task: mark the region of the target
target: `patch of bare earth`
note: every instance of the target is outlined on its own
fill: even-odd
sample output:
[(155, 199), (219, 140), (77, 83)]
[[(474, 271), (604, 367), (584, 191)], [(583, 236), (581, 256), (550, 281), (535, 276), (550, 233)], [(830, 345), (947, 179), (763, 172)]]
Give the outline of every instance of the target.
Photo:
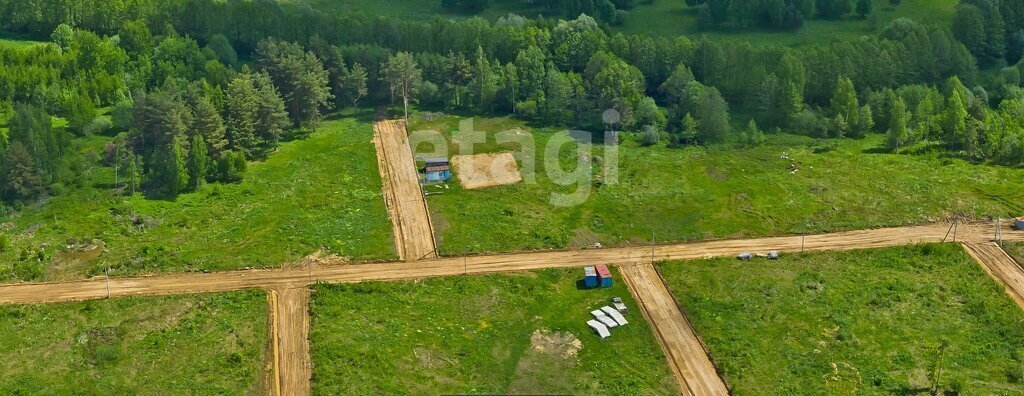
[(571, 333), (565, 332), (553, 332), (549, 330), (542, 329), (532, 332), (530, 347), (522, 356), (519, 361), (512, 381), (507, 392), (515, 394), (570, 393), (575, 390), (576, 368), (578, 361), (578, 353), (583, 347), (582, 342)]
[(510, 152), (470, 155), (457, 155), (452, 158), (452, 166), (459, 181), (463, 188), (471, 190), (518, 183), (523, 180), (514, 157)]

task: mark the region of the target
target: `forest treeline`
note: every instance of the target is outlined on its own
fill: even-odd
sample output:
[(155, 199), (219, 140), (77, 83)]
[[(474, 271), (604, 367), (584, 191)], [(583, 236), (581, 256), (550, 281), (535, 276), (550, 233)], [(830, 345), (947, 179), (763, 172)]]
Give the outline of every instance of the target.
[[(960, 20), (952, 28), (922, 25), (907, 19), (896, 19), (876, 37), (793, 48), (694, 39), (612, 34), (596, 19), (584, 15), (572, 20), (528, 19), (512, 15), (491, 23), (481, 19), (412, 21), (353, 15), (329, 16), (307, 7), (288, 6), (269, 1), (139, 0), (129, 2), (0, 0), (0, 30), (49, 38), (55, 45), (0, 50), (0, 111), (8, 113), (10, 132), (4, 145), (4, 194), (10, 200), (24, 200), (79, 180), (66, 134), (119, 134), (104, 154), (106, 162), (118, 168), (120, 189), (170, 196), (208, 182), (239, 180), (247, 160), (266, 154), (289, 128), (314, 128), (324, 112), (335, 108), (409, 100), (428, 108), (506, 114), (546, 123), (598, 130), (609, 127), (641, 132), (646, 143), (705, 144), (730, 141), (756, 145), (766, 131), (781, 130), (829, 138), (861, 136), (870, 132), (886, 133), (892, 151), (920, 142), (934, 142), (964, 157), (1016, 165), (1024, 161), (1024, 97), (1018, 65), (1008, 65), (1007, 39), (979, 73), (977, 51), (994, 46), (994, 33), (969, 44), (958, 38), (974, 26)], [(602, 113), (614, 108), (623, 116), (616, 125), (605, 125)], [(96, 107), (112, 106), (112, 123), (96, 117)], [(54, 128), (49, 114), (67, 118), (69, 128)], [(968, 9), (988, 0), (965, 0), (960, 9)]]

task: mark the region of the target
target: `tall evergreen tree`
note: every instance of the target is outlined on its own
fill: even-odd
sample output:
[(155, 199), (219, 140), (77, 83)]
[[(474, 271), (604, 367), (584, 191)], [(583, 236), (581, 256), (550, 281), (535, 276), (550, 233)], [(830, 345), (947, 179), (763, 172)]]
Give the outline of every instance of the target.
[(256, 134), (257, 118), (259, 111), (259, 95), (253, 83), (252, 74), (242, 74), (232, 81), (228, 88), (225, 99), (225, 117), (227, 144), (228, 150), (244, 153), (250, 153), (256, 147)]
[(258, 73), (254, 75), (254, 85), (256, 89), (257, 99), (256, 125), (258, 138), (265, 144), (275, 145), (277, 144), (284, 129), (288, 124), (288, 114), (285, 109), (285, 104), (269, 77), (264, 73)]
[(187, 165), (189, 186), (192, 190), (196, 190), (205, 182), (208, 168), (209, 168), (209, 159), (207, 147), (202, 134), (195, 134), (192, 138), (187, 160)]

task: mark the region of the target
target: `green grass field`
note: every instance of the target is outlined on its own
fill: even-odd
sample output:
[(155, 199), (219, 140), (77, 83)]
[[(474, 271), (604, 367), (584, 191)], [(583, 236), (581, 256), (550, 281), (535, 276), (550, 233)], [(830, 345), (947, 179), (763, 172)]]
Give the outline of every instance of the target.
[[(10, 280), (21, 264), (38, 260), (36, 252), (43, 245), (46, 279), (63, 279), (98, 274), (109, 264), (113, 275), (200, 270), (216, 270), (279, 265), (327, 248), (327, 253), (363, 259), (395, 258), (390, 223), (381, 195), (381, 183), (377, 168), (370, 124), (352, 119), (326, 121), (319, 132), (284, 144), (264, 162), (251, 163), (243, 183), (205, 186), (197, 192), (180, 195), (172, 201), (113, 195), (114, 169), (93, 165), (85, 188), (68, 188), (68, 192), (1, 220), (0, 232), (10, 238), (14, 245), (0, 253), (0, 280)], [(94, 137), (78, 141), (79, 151), (98, 152), (109, 138)]]
[[(977, 165), (932, 154), (898, 155), (880, 152), (883, 136), (871, 136), (862, 140), (820, 140), (791, 135), (770, 135), (768, 144), (755, 148), (705, 147), (668, 148), (661, 146), (645, 148), (628, 138), (619, 148), (618, 183), (595, 186), (580, 206), (560, 207), (551, 204), (552, 193), (568, 193), (577, 189), (576, 184), (564, 187), (552, 182), (539, 164), (537, 181), (474, 191), (462, 190), (455, 181), (446, 188), (430, 187), (426, 190), (444, 193), (427, 198), (443, 254), (453, 254), (588, 246), (596, 242), (606, 245), (646, 244), (652, 239), (670, 241), (731, 237), (746, 237), (844, 230), (943, 221), (949, 213), (960, 212), (979, 215), (1023, 212), (1024, 189), (1005, 182), (1024, 178), (1024, 170)], [(535, 129), (510, 118), (475, 118), (475, 129), (490, 133), (490, 143), (476, 145), (477, 152), (518, 151), (516, 144), (496, 145), (493, 133), (509, 130), (532, 132), (538, 144), (537, 163), (543, 165), (544, 147), (554, 132), (552, 128)], [(427, 122), (417, 117), (412, 130), (437, 130), (448, 135), (457, 130), (458, 118), (449, 116)], [(576, 153), (567, 149), (558, 154), (566, 170), (575, 167)], [(601, 147), (593, 147), (592, 156), (608, 156)], [(603, 164), (591, 163), (595, 175), (603, 173)], [(791, 175), (791, 164), (797, 164), (799, 170)], [(529, 155), (519, 155), (518, 161), (529, 160)]]
[(263, 394), (268, 387), (264, 370), (267, 345), (267, 317), (265, 293), (253, 291), (211, 295), (147, 298), (134, 297), (74, 303), (0, 306), (0, 373), (0, 394)]
[[(611, 289), (579, 290), (575, 282), (582, 278), (582, 269), (481, 276), (438, 278), (414, 282), (371, 283), (317, 286), (312, 298), (311, 344), (314, 370), (313, 393), (321, 395), (354, 394), (676, 394), (678, 389), (658, 344), (623, 282), (619, 281)], [(591, 311), (609, 303), (612, 296), (622, 297), (631, 311), (628, 325), (613, 330), (610, 338), (601, 341), (585, 324)]]
[(1006, 252), (1016, 259), (1018, 263), (1024, 263), (1024, 242), (1018, 242), (1014, 243), (1004, 243), (1003, 247)]
[(47, 44), (46, 42), (24, 39), (16, 37), (0, 37), (0, 47), (10, 47), (16, 49), (21, 49), (36, 45)]
[[(864, 19), (851, 14), (841, 21), (828, 21), (808, 19), (800, 30), (793, 32), (782, 32), (751, 29), (744, 30), (728, 27), (702, 32), (697, 25), (697, 12), (682, 1), (676, 0), (655, 0), (648, 4), (640, 0), (631, 11), (627, 23), (612, 29), (623, 33), (652, 34), (673, 37), (681, 35), (697, 36), (706, 35), (710, 38), (743, 41), (761, 44), (777, 44), (794, 46), (812, 43), (825, 43), (837, 39), (850, 39), (876, 33), (896, 18), (907, 17), (923, 23), (936, 23), (949, 26), (957, 0), (904, 0), (900, 6), (891, 6), (888, 0), (874, 0), (874, 15)], [(396, 0), (385, 2), (374, 0), (285, 0), (293, 3), (306, 4), (328, 13), (358, 12), (367, 15), (385, 15), (407, 19), (429, 19), (436, 15), (457, 18), (467, 18), (475, 14), (441, 9), (439, 0)], [(532, 18), (540, 15), (553, 16), (541, 7), (532, 6), (523, 0), (494, 0), (489, 8), (476, 15), (491, 21), (512, 13)]]
[(930, 384), (928, 374), (935, 367), (940, 343), (947, 343), (942, 359), (941, 389), (962, 394), (1024, 394), (1024, 315), (997, 284), (956, 244), (934, 244), (875, 250), (789, 255), (778, 261), (741, 262), (733, 258), (660, 264), (659, 268), (669, 286), (709, 348), (711, 355), (737, 394), (926, 394)]

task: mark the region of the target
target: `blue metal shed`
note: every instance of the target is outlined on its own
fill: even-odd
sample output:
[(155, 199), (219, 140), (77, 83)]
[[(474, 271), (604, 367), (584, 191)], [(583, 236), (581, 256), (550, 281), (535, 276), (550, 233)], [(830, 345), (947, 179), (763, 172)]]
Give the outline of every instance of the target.
[(598, 275), (597, 271), (594, 266), (585, 266), (584, 269), (585, 275), (584, 279), (586, 288), (596, 288), (598, 285)]
[(451, 180), (452, 176), (450, 164), (447, 158), (425, 158), (425, 168), (426, 180), (429, 182), (445, 182)]

